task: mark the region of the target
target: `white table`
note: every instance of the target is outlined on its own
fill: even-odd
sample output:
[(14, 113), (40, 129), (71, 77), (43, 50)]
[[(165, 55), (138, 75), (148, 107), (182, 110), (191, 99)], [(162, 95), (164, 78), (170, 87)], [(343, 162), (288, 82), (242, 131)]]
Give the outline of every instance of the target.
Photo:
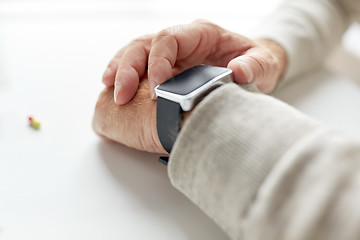
[[(102, 72), (111, 56), (122, 46), (139, 35), (158, 31), (167, 26), (189, 22), (197, 18), (205, 18), (234, 31), (246, 33), (251, 32), (261, 17), (272, 10), (279, 1), (242, 1), (238, 0), (222, 1), (223, 5), (212, 4), (208, 1), (182, 1), (178, 3), (163, 0), (151, 1), (31, 1), (1, 0), (0, 5), (0, 240), (27, 239), (45, 240), (52, 239), (110, 239), (227, 239), (226, 235), (192, 203), (170, 185), (165, 167), (158, 163), (155, 155), (137, 151), (99, 138), (91, 129), (91, 120), (97, 96), (103, 87), (100, 80)], [(360, 134), (360, 114), (358, 107), (360, 100), (359, 84), (345, 76), (338, 76), (323, 69), (319, 69), (299, 82), (290, 84), (276, 92), (276, 96), (314, 117), (346, 133), (359, 138)], [(38, 131), (28, 128), (27, 115), (33, 115), (42, 121), (42, 128)], [(352, 41), (359, 42), (359, 32), (355, 28), (345, 42), (345, 46), (352, 46)]]

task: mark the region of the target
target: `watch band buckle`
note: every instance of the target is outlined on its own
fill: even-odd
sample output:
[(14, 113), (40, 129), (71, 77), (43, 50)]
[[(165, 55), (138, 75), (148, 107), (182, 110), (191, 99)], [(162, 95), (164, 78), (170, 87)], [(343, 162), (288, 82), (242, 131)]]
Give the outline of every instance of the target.
[(159, 162), (166, 166), (168, 165), (169, 157), (165, 156), (160, 156), (158, 159)]

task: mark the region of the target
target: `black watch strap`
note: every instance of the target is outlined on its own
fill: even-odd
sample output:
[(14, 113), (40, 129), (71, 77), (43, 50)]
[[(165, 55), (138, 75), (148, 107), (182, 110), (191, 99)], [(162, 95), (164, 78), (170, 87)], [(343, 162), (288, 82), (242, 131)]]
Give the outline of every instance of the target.
[(171, 152), (173, 146), (181, 127), (182, 115), (183, 111), (179, 103), (168, 100), (158, 96), (157, 101), (157, 130), (160, 141), (165, 150), (169, 153)]

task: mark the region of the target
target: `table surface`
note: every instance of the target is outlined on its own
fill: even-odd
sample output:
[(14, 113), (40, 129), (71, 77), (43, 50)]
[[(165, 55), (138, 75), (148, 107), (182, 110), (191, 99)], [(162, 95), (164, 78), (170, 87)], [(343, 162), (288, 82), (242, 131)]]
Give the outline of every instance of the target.
[[(94, 134), (91, 127), (92, 116), (97, 97), (103, 87), (101, 83), (101, 75), (108, 61), (117, 50), (134, 38), (147, 33), (156, 32), (168, 26), (190, 22), (198, 18), (205, 18), (233, 31), (245, 34), (255, 31), (260, 19), (276, 7), (279, 1), (243, 1), (239, 0), (223, 1), (222, 5), (201, 1), (184, 1), (172, 3), (164, 0), (150, 1), (141, 0), (131, 1), (35, 1), (1, 0), (0, 5), (0, 239), (71, 239), (227, 239), (226, 235), (203, 213), (185, 197), (171, 186), (165, 167), (157, 162), (156, 155), (137, 151), (112, 142), (104, 141)], [(344, 39), (342, 48), (335, 52), (326, 65), (302, 77), (301, 81), (291, 83), (276, 91), (274, 95), (313, 117), (360, 140), (360, 113), (358, 106), (360, 102), (360, 79), (359, 68), (345, 69), (353, 64), (359, 66), (360, 49), (353, 46), (360, 41), (360, 26), (353, 26)], [(27, 121), (28, 115), (36, 116), (43, 123), (39, 131), (29, 128)]]

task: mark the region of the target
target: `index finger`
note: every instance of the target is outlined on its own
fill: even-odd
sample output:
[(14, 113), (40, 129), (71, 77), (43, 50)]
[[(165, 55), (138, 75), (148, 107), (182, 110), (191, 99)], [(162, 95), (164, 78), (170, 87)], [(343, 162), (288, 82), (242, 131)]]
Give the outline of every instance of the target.
[(186, 25), (182, 25), (168, 28), (156, 34), (153, 40), (149, 56), (148, 73), (150, 89), (150, 93), (153, 99), (155, 98), (154, 88), (168, 79), (172, 77), (172, 71), (177, 62), (181, 61), (188, 67), (202, 63), (212, 50), (212, 46), (216, 45), (217, 39), (217, 28), (211, 28), (212, 25), (200, 21)]
[(138, 88), (139, 80), (142, 78), (146, 71), (146, 67), (151, 43), (152, 36), (147, 36), (140, 38), (133, 41), (127, 46), (122, 55), (117, 61), (118, 66), (115, 77), (114, 84), (114, 99), (115, 103), (122, 105), (130, 101), (134, 97), (136, 93)]

